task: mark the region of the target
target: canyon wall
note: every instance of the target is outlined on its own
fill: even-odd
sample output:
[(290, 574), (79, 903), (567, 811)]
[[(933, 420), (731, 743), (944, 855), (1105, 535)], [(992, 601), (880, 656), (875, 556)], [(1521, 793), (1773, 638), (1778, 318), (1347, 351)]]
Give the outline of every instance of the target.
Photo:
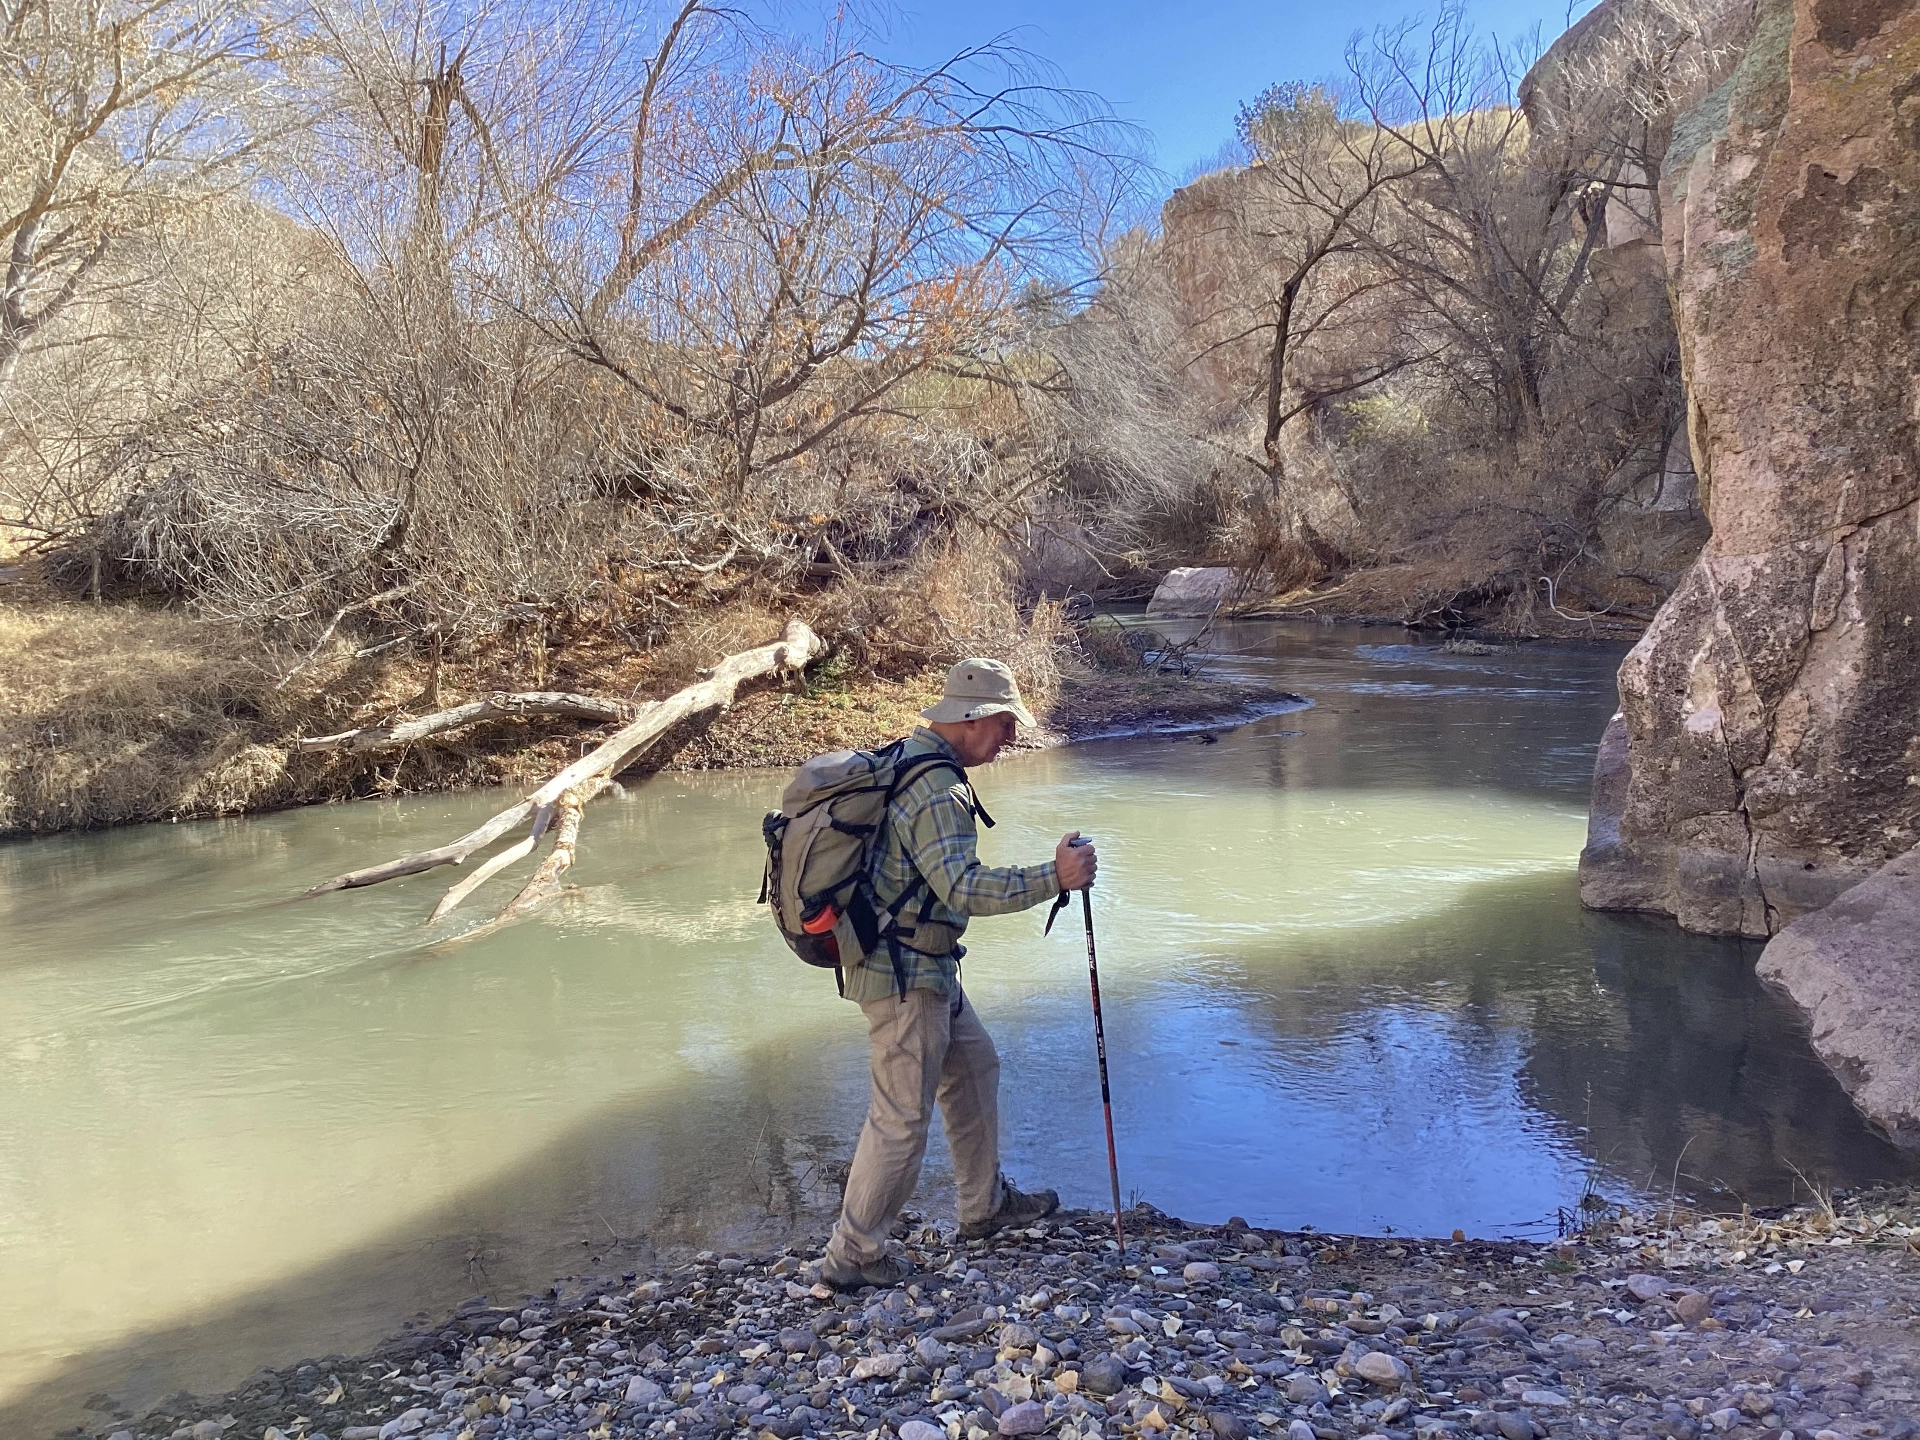
[(1711, 538), (1620, 670), (1621, 707), (1602, 744), (1581, 893), (1591, 907), (1664, 911), (1692, 931), (1762, 936), (1823, 905), (1920, 841), (1920, 252), (1920, 0), (1763, 0), (1756, 30), (1731, 78), (1678, 120), (1660, 177), (1661, 229), (1687, 384), (1687, 435)]

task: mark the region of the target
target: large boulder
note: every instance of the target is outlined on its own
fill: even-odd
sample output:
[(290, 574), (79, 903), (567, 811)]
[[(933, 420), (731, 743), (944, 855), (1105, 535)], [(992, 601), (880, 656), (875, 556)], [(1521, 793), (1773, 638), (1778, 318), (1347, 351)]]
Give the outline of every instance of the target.
[(1761, 0), (1758, 29), (1731, 78), (1678, 123), (1661, 174), (1663, 237), (1688, 389), (1688, 435), (1711, 539), (1619, 671), (1624, 752), (1599, 779), (1617, 798), (1617, 828), (1604, 824), (1582, 859), (1582, 895), (1592, 905), (1666, 912), (1694, 931), (1763, 936), (1829, 901), (1920, 841), (1920, 405), (1920, 87), (1911, 58), (1920, 51), (1920, 0)]
[(1148, 616), (1181, 616), (1210, 615), (1237, 598), (1245, 587), (1241, 573), (1232, 567), (1184, 567), (1171, 570), (1159, 584), (1147, 607)]
[(1893, 860), (1822, 910), (1793, 921), (1768, 943), (1758, 963), (1759, 975), (1784, 987), (1811, 1016), (1813, 1046), (1866, 1116), (1904, 1147), (1920, 1149), (1920, 848)]

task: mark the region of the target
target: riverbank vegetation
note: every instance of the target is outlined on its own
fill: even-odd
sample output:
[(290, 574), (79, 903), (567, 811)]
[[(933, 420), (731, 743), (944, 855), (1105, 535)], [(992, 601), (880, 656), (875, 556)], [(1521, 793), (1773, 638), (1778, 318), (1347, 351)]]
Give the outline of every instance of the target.
[[(1234, 564), (1258, 598), (1448, 624), (1490, 620), (1519, 635), (1645, 609), (1698, 538), (1697, 511), (1673, 461), (1678, 396), (1671, 322), (1620, 238), (1653, 198), (1664, 93), (1715, 64), (1714, 14), (1652, 0), (1605, 45), (1518, 93), (1520, 66), (1451, 13), (1356, 45), (1347, 89), (1280, 84), (1245, 107), (1239, 166), (1177, 192), (1157, 230), (1141, 207), (1152, 186), (1125, 128), (1016, 50), (991, 45), (924, 72), (879, 62), (845, 19), (797, 39), (708, 6), (503, 6), (468, 15), (413, 0), (113, 5), (36, 0), (5, 11), (0, 236), (10, 255), (0, 334), (0, 644), (0, 834), (546, 774), (579, 738), (572, 721), (519, 719), (391, 755), (302, 754), (292, 742), (505, 691), (576, 691), (616, 702), (663, 696), (798, 617), (822, 635), (891, 729), (959, 654), (1007, 654), (1042, 704), (1116, 658), (1076, 621), (1181, 563)], [(710, 763), (791, 752), (731, 722), (697, 751)], [(795, 735), (876, 738), (809, 701)]]

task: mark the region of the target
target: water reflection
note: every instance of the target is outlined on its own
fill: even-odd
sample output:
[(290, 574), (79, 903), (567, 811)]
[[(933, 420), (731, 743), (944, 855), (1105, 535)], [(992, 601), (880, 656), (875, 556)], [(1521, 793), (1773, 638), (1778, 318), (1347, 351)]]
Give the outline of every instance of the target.
[[(574, 899), (554, 916), (451, 949), (429, 948), (419, 925), (444, 881), (432, 875), (306, 903), (287, 899), (314, 878), (463, 830), (494, 797), (438, 797), (0, 846), (0, 1078), (10, 1098), (0, 1117), (0, 1433), (41, 1434), (95, 1390), (143, 1404), (175, 1388), (230, 1385), (261, 1363), (365, 1346), (417, 1311), (440, 1312), (480, 1289), (511, 1297), (583, 1269), (638, 1268), (663, 1246), (782, 1233), (829, 1210), (865, 1096), (859, 1022), (825, 977), (791, 961), (755, 905), (758, 818), (777, 776), (661, 776), (593, 812)], [(1536, 1227), (1572, 1201), (1596, 1158), (1611, 1191), (1717, 1184), (1758, 1204), (1786, 1197), (1799, 1169), (1832, 1182), (1912, 1172), (1856, 1119), (1784, 1006), (1754, 984), (1748, 953), (1649, 921), (1581, 913), (1574, 881), (1593, 741), (1612, 704), (1612, 655), (1563, 649), (1464, 658), (1340, 629), (1237, 627), (1235, 666), (1313, 696), (1315, 705), (1221, 735), (1113, 741), (1006, 761), (980, 778), (1000, 824), (985, 848), (1003, 861), (1043, 854), (1066, 828), (1092, 830), (1105, 844), (1099, 916), (1124, 1184), (1175, 1213), (1337, 1229), (1506, 1232)], [(965, 978), (1005, 1055), (1008, 1161), (1015, 1174), (1099, 1205), (1106, 1176), (1079, 942), (1026, 917), (984, 923)]]

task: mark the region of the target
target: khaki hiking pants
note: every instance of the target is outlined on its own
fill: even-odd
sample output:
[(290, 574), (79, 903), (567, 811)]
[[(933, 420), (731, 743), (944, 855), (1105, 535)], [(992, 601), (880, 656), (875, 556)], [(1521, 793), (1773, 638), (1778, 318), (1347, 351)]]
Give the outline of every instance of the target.
[(846, 1184), (843, 1210), (826, 1252), (838, 1264), (860, 1268), (883, 1254), (890, 1224), (916, 1190), (934, 1105), (939, 1104), (951, 1152), (961, 1224), (986, 1218), (999, 1206), (997, 1089), (1000, 1065), (994, 1045), (963, 992), (952, 1002), (929, 988), (861, 1004), (868, 1021), (871, 1056), (871, 1101)]

